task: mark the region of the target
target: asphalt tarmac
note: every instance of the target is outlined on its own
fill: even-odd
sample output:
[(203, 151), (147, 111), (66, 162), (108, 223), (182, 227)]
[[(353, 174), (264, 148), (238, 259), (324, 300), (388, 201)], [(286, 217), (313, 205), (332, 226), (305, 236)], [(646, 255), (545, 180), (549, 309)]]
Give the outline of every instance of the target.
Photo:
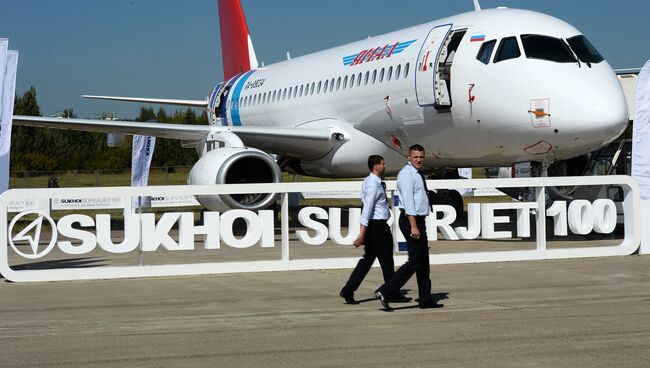
[[(650, 256), (629, 256), (609, 258), (433, 266), (431, 274), (435, 296), (445, 306), (440, 309), (419, 310), (414, 304), (394, 304), (396, 311), (386, 313), (371, 295), (381, 280), (380, 269), (373, 269), (357, 293), (358, 305), (346, 305), (337, 294), (351, 270), (278, 272), (108, 281), (37, 283), (29, 284), (0, 282), (0, 367), (417, 367), (650, 367)], [(414, 277), (406, 286), (410, 296), (417, 297)]]

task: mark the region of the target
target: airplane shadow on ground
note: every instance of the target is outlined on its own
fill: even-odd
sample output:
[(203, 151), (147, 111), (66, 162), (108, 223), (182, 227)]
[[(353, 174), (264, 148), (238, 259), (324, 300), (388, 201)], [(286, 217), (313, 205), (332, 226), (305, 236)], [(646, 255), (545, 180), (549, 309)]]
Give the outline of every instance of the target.
[[(85, 268), (106, 266), (103, 262), (104, 260), (100, 258), (90, 257), (86, 257), (82, 258), (75, 258), (55, 260), (13, 265), (10, 266), (11, 269), (16, 271), (39, 270), (48, 269), (71, 268)], [(0, 278), (5, 278), (1, 274)]]

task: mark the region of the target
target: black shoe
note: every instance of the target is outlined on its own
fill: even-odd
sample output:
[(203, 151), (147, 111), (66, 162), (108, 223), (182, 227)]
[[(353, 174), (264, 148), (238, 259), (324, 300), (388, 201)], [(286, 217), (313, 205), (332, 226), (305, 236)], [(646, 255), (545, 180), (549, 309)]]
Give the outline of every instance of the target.
[(346, 300), (346, 304), (360, 304), (354, 298), (354, 293), (351, 291), (347, 292), (342, 290), (339, 295)]
[(398, 296), (391, 297), (389, 300), (389, 302), (394, 303), (407, 303), (411, 301), (412, 301), (412, 299), (411, 297), (407, 297), (402, 295), (398, 295)]
[(431, 301), (421, 304), (418, 305), (419, 309), (441, 308), (445, 306), (443, 304), (439, 304), (436, 302), (432, 300)]
[(375, 295), (380, 301), (382, 305), (386, 311), (391, 311), (394, 310), (390, 307), (389, 302), (381, 292), (376, 292)]

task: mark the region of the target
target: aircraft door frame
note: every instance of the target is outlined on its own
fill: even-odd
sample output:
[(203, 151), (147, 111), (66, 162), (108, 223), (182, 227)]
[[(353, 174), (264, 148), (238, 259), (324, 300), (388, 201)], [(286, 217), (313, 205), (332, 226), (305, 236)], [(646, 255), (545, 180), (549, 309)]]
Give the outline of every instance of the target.
[(442, 47), (445, 43), (453, 24), (449, 23), (433, 27), (429, 32), (420, 50), (415, 68), (415, 83), (416, 99), (420, 107), (429, 106), (434, 106), (436, 102), (435, 89), (435, 83), (438, 61)]

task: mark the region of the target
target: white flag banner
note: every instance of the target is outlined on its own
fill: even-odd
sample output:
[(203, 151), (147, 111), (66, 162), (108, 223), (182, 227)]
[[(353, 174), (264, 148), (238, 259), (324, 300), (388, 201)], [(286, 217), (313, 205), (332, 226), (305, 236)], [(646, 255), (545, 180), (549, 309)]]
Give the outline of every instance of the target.
[[(472, 168), (459, 168), (458, 170), (459, 178), (470, 179), (472, 179)], [(461, 188), (458, 190), (462, 196), (470, 196), (474, 193), (472, 188)]]
[(639, 185), (641, 190), (640, 194), (642, 199), (650, 200), (650, 61), (648, 61), (642, 69), (637, 80), (635, 102), (635, 110), (633, 126), (632, 170), (632, 175), (636, 180)]
[(3, 82), (5, 74), (6, 68), (6, 62), (8, 47), (8, 39), (0, 38), (0, 114), (1, 114), (3, 103), (2, 104), (3, 88)]
[(17, 69), (18, 55), (17, 51), (10, 50), (6, 52), (6, 64), (1, 73), (5, 76), (2, 81), (2, 95), (0, 105), (0, 194), (8, 189), (9, 179), (11, 135), (11, 130), (14, 106), (16, 77)]
[[(132, 154), (132, 169), (131, 186), (148, 186), (148, 181), (151, 161), (153, 155), (156, 137), (137, 135), (133, 135)], [(132, 208), (151, 207), (149, 201), (144, 198), (133, 197), (132, 200)]]

